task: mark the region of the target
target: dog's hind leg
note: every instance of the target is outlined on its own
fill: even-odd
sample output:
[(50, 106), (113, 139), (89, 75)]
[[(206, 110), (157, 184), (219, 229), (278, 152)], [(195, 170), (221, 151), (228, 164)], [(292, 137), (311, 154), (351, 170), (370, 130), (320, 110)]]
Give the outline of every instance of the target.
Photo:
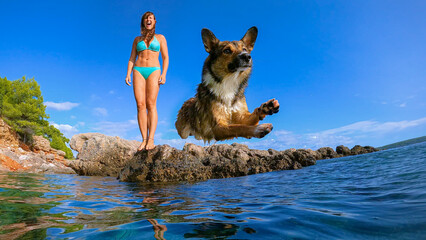
[(219, 141), (221, 140), (232, 139), (236, 137), (252, 138), (253, 137), (258, 138), (262, 138), (266, 135), (271, 132), (273, 128), (272, 124), (266, 123), (268, 124), (255, 125), (233, 124), (226, 125), (222, 124), (218, 124), (212, 129), (214, 134), (214, 138)]

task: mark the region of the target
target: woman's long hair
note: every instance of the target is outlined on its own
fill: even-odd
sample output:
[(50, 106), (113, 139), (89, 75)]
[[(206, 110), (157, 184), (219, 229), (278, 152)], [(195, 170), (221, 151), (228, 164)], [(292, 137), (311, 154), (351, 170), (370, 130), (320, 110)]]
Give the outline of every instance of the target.
[(141, 19), (141, 33), (143, 40), (147, 43), (149, 43), (151, 41), (155, 34), (155, 24), (151, 30), (146, 29), (145, 25), (144, 24), (144, 20), (150, 16), (151, 14), (154, 18), (155, 21), (155, 16), (152, 12), (148, 11), (144, 13)]

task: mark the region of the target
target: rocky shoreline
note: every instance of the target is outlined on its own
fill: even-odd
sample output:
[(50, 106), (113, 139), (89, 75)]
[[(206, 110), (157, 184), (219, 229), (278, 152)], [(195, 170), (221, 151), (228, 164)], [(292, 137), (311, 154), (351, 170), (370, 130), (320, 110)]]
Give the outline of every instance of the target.
[(200, 181), (215, 178), (223, 178), (243, 176), (260, 173), (282, 170), (298, 169), (315, 164), (317, 160), (334, 158), (367, 153), (379, 151), (370, 146), (362, 147), (358, 145), (350, 149), (344, 146), (338, 146), (335, 150), (329, 147), (324, 147), (314, 151), (310, 149), (289, 149), (284, 151), (270, 150), (260, 150), (250, 149), (245, 145), (235, 143), (231, 145), (225, 144), (217, 144), (207, 147), (203, 147), (193, 144), (186, 144), (181, 150), (165, 145), (159, 145), (153, 150), (136, 152), (139, 142), (126, 140), (97, 133), (87, 133), (73, 136), (70, 144), (71, 148), (78, 152), (77, 159), (70, 162), (69, 166), (81, 175), (102, 176), (113, 176), (122, 181), (133, 182), (167, 182), (190, 181)]
[(187, 143), (181, 150), (165, 145), (159, 145), (153, 150), (136, 152), (140, 142), (127, 140), (98, 133), (86, 133), (73, 136), (70, 143), (70, 147), (78, 152), (77, 158), (73, 160), (64, 159), (65, 153), (51, 148), (49, 141), (40, 136), (33, 136), (33, 143), (30, 147), (19, 141), (19, 136), (0, 118), (0, 171), (7, 172), (54, 173), (76, 174), (90, 176), (108, 176), (117, 177), (120, 181), (135, 182), (164, 182), (199, 181), (216, 178), (225, 178), (243, 176), (260, 173), (283, 170), (293, 170), (316, 164), (317, 160), (334, 158), (367, 153), (379, 151), (372, 147), (362, 147), (357, 145), (351, 149), (344, 146), (338, 146), (335, 150), (329, 147), (324, 147), (314, 151), (310, 149), (289, 149), (284, 151), (251, 149), (244, 145), (235, 143), (230, 145), (226, 144), (216, 144), (205, 147)]
[(19, 141), (18, 135), (0, 118), (0, 171), (7, 172), (18, 172), (41, 173), (47, 173), (52, 174), (56, 173), (71, 174), (75, 174), (75, 172), (72, 168), (68, 167), (68, 162), (73, 161), (65, 159), (65, 152), (51, 148), (48, 140), (40, 136), (33, 136), (33, 145), (30, 147)]

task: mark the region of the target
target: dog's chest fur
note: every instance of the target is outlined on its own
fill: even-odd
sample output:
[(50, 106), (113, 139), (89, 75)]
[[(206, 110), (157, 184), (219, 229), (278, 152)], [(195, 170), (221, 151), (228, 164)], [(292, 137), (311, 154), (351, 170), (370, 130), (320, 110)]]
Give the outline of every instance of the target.
[(236, 98), (240, 97), (242, 91), (244, 92), (247, 80), (246, 74), (240, 73), (242, 72), (237, 72), (230, 74), (224, 78), (218, 81), (208, 72), (203, 75), (203, 83), (210, 93), (214, 95), (216, 99), (217, 99), (223, 104), (225, 108), (229, 108), (228, 111), (232, 111), (232, 108), (239, 106), (233, 106), (237, 99)]

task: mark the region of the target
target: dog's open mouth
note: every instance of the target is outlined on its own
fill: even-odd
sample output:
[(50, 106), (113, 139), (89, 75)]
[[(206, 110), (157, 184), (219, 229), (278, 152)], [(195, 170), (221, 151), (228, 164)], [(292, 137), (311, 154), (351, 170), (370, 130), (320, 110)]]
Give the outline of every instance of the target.
[(250, 63), (245, 64), (240, 65), (239, 69), (240, 68), (244, 68), (244, 69), (252, 67), (252, 64)]
[(251, 63), (237, 64), (230, 63), (228, 66), (228, 68), (230, 72), (234, 72), (241, 71), (241, 72), (247, 70), (247, 69), (252, 67), (252, 64)]
[(241, 66), (237, 68), (237, 71), (241, 71), (241, 72), (246, 70), (247, 69), (251, 67), (251, 64), (248, 64)]

